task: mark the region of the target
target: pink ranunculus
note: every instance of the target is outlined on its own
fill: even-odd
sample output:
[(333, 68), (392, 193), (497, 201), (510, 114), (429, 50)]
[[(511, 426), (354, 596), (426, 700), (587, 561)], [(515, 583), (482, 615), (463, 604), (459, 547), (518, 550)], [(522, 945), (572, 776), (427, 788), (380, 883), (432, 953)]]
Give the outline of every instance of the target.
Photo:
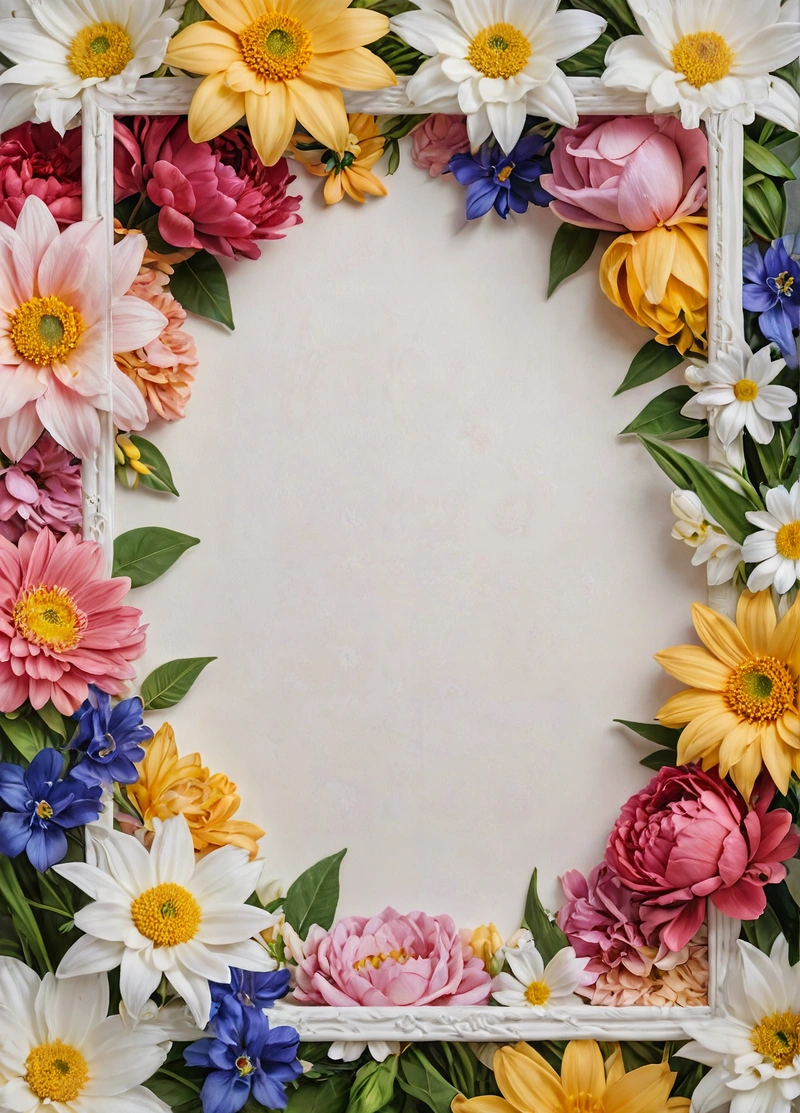
[(787, 874), (783, 863), (794, 855), (800, 846), (800, 835), (786, 809), (768, 810), (776, 789), (767, 776), (756, 787), (750, 811), (741, 796), (714, 772), (706, 772), (692, 764), (680, 768), (664, 767), (644, 789), (626, 802), (608, 840), (605, 863), (619, 875), (621, 883), (638, 896), (642, 929), (648, 943), (679, 952), (697, 932), (705, 918), (707, 898), (724, 914), (737, 919), (752, 920), (762, 914), (766, 906), (765, 884), (781, 882)]
[(465, 116), (436, 113), (429, 116), (412, 134), (412, 161), (419, 169), (427, 169), (433, 178), (441, 175), (454, 155), (468, 151), (470, 147)]
[(80, 220), (82, 204), (81, 163), (81, 128), (68, 131), (62, 138), (50, 123), (41, 124), (25, 123), (4, 133), (0, 138), (0, 222), (15, 227), (26, 198), (35, 195), (45, 203), (61, 228)]
[(403, 916), (390, 907), (383, 912), (374, 918), (350, 917), (339, 921), (329, 933), (314, 926), (306, 940), (304, 961), (298, 966), (295, 999), (301, 1003), (343, 1006), (481, 1005), (489, 1002), (491, 980), (482, 963), (462, 941), (450, 916), (430, 916), (418, 911)]
[(561, 129), (556, 136), (551, 159), (554, 172), (542, 176), (541, 184), (555, 199), (549, 206), (561, 220), (579, 226), (609, 230), (618, 233), (629, 231), (646, 231), (660, 225), (672, 225), (703, 208), (707, 200), (708, 141), (700, 130), (687, 130), (673, 117), (595, 117), (584, 120), (577, 129)]
[(59, 535), (78, 529), (82, 522), (81, 464), (45, 432), (18, 463), (0, 471), (0, 533), (14, 543), (28, 530), (38, 532), (47, 527)]
[(567, 900), (557, 914), (557, 922), (567, 936), (577, 955), (589, 959), (586, 969), (596, 977), (620, 965), (638, 976), (648, 975), (654, 962), (646, 952), (647, 944), (641, 929), (638, 911), (632, 893), (622, 886), (616, 874), (602, 863), (593, 869), (587, 879), (577, 870), (567, 872), (560, 880)]

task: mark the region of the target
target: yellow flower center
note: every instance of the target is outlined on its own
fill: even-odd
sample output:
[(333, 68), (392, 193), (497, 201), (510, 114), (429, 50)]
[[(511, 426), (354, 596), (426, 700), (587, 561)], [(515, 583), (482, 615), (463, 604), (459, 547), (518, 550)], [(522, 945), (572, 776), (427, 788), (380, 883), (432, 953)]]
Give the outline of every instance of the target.
[(786, 296), (791, 297), (793, 293), (793, 287), (795, 282), (795, 278), (789, 275), (787, 271), (783, 271), (774, 279), (776, 290), (779, 294)]
[(313, 54), (310, 35), (296, 18), (274, 11), (261, 16), (240, 33), (240, 39), (243, 59), (258, 75), (270, 81), (287, 81), (297, 77), (312, 59)]
[(254, 1071), (254, 1067), (249, 1057), (244, 1055), (236, 1059), (235, 1064), (240, 1077), (245, 1077)]
[(83, 636), (87, 622), (86, 615), (80, 610), (67, 590), (58, 586), (50, 587), (41, 585), (22, 593), (14, 606), (13, 615), (14, 626), (19, 635), (35, 645), (44, 646), (56, 652), (65, 652), (77, 646)]
[(83, 80), (96, 79), (105, 79), (120, 74), (135, 57), (131, 38), (121, 25), (111, 22), (100, 22), (85, 27), (73, 39), (68, 57), (68, 63), (73, 72)]
[(527, 1001), (533, 1006), (541, 1006), (546, 1005), (551, 995), (550, 989), (544, 982), (534, 981), (528, 985), (525, 996)]
[(737, 401), (742, 402), (752, 402), (757, 398), (759, 391), (758, 385), (752, 380), (744, 378), (738, 381), (734, 384), (733, 389), (734, 395)]
[(724, 38), (715, 32), (709, 31), (684, 35), (673, 48), (671, 56), (674, 69), (684, 75), (689, 84), (697, 88), (719, 81), (728, 75), (734, 62), (734, 53)]
[(195, 897), (186, 889), (173, 883), (163, 883), (144, 892), (131, 903), (131, 915), (134, 925), (143, 936), (153, 941), (156, 947), (171, 946), (188, 942), (197, 935), (202, 919), (202, 911)]
[(582, 1091), (577, 1094), (568, 1095), (566, 1099), (566, 1113), (604, 1113), (602, 1100), (597, 1099), (593, 1094)]
[(38, 818), (45, 819), (51, 819), (54, 813), (52, 806), (48, 802), (43, 800), (38, 803), (35, 810)]
[(776, 546), (778, 553), (782, 556), (792, 560), (796, 560), (800, 559), (800, 521), (793, 521), (793, 522), (783, 525), (776, 535)]
[(76, 348), (85, 329), (84, 323), (79, 313), (55, 296), (49, 296), (44, 298), (34, 297), (9, 314), (11, 344), (22, 358), (41, 367), (63, 362), (70, 353)]
[(25, 1063), (25, 1081), (37, 1097), (46, 1103), (55, 1102), (71, 1102), (79, 1096), (89, 1079), (89, 1073), (86, 1061), (79, 1051), (58, 1040), (52, 1043), (39, 1045), (31, 1050)]
[(523, 70), (531, 55), (531, 45), (527, 37), (510, 23), (498, 22), (479, 32), (472, 41), (467, 59), (480, 73), (489, 78), (510, 78), (517, 75)]
[(751, 723), (775, 721), (795, 705), (797, 694), (797, 681), (792, 675), (787, 665), (773, 657), (755, 657), (743, 662), (732, 674), (726, 687), (725, 698), (730, 709)]
[(412, 956), (407, 953), (404, 948), (391, 951), (391, 952), (368, 956), (360, 960), (353, 964), (353, 969), (364, 970), (368, 964), (377, 970), (382, 964), (382, 963), (390, 959), (394, 959), (397, 963), (404, 964)]
[(498, 172), (497, 177), (500, 182), (504, 182), (512, 175), (514, 168), (514, 163), (509, 163)]
[(771, 1061), (778, 1070), (791, 1065), (800, 1052), (800, 1014), (790, 1013), (776, 1013), (765, 1018), (752, 1029), (750, 1038), (755, 1051)]

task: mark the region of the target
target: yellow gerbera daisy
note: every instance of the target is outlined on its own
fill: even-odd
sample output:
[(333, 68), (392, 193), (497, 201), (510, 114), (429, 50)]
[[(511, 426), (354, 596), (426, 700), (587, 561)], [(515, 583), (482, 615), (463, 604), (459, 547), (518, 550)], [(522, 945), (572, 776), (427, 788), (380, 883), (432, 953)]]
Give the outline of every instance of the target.
[(792, 769), (800, 776), (800, 716), (798, 712), (798, 679), (800, 675), (800, 598), (779, 623), (769, 589), (754, 594), (746, 590), (740, 597), (735, 624), (706, 605), (693, 604), (693, 619), (697, 634), (707, 648), (691, 645), (675, 646), (656, 655), (656, 659), (668, 673), (692, 687), (671, 697), (656, 715), (665, 726), (684, 727), (678, 746), (679, 765), (701, 760), (704, 770), (719, 764), (720, 776), (730, 775), (747, 801), (763, 764), (782, 793), (787, 791)]
[(665, 1063), (643, 1066), (627, 1074), (618, 1049), (605, 1064), (598, 1044), (594, 1040), (570, 1041), (566, 1049), (560, 1076), (530, 1045), (523, 1043), (498, 1049), (493, 1061), (493, 1070), (503, 1098), (488, 1095), (469, 1099), (459, 1095), (452, 1102), (453, 1113), (578, 1113), (665, 1113), (669, 1111), (689, 1111), (689, 1099), (669, 1097), (677, 1075)]
[(307, 146), (309, 137), (299, 134), (295, 135), (291, 149), (293, 155), (313, 175), (327, 178), (324, 188), (324, 199), (329, 206), (341, 201), (346, 194), (359, 203), (364, 203), (367, 194), (374, 196), (385, 196), (387, 192), (386, 185), (370, 170), (381, 157), (384, 151), (386, 139), (378, 133), (377, 118), (368, 114), (353, 114), (348, 117), (349, 132), (345, 148), (337, 151), (322, 148), (315, 144), (310, 150)]
[(253, 141), (264, 164), (272, 165), (283, 155), (298, 121), (308, 132), (334, 151), (345, 149), (349, 129), (341, 89), (374, 90), (398, 83), (393, 72), (381, 59), (363, 47), (387, 33), (390, 25), (386, 16), (364, 9), (348, 9), (349, 0), (261, 0), (204, 0), (204, 7), (212, 19), (189, 25), (172, 40), (165, 61), (172, 67), (206, 76), (193, 97), (188, 119), (191, 138), (197, 143), (215, 138), (246, 115)]

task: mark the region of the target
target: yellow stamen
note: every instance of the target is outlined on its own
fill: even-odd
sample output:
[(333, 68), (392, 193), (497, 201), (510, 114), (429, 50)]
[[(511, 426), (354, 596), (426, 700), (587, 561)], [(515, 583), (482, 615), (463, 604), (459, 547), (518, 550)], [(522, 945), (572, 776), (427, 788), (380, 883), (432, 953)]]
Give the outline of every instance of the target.
[(43, 800), (38, 803), (35, 810), (38, 818), (45, 819), (53, 818), (52, 817), (54, 813), (52, 806), (48, 802)]
[(353, 969), (363, 970), (368, 965), (370, 965), (377, 970), (385, 961), (392, 959), (401, 964), (405, 964), (412, 956), (407, 953), (404, 948), (391, 951), (391, 952), (368, 956), (360, 960), (353, 964)]
[(286, 81), (296, 78), (313, 58), (310, 35), (295, 17), (272, 11), (259, 17), (239, 34), (243, 59), (259, 76), (271, 81)]
[(791, 1065), (800, 1052), (800, 1014), (790, 1013), (776, 1013), (765, 1018), (751, 1030), (751, 1040), (754, 1050), (766, 1058), (771, 1060), (776, 1069), (782, 1069)]
[(525, 996), (530, 1005), (537, 1006), (541, 1006), (546, 1005), (551, 995), (550, 989), (545, 982), (535, 981), (528, 985)]
[(41, 367), (63, 362), (77, 346), (85, 329), (84, 323), (79, 313), (55, 296), (49, 296), (44, 298), (34, 297), (9, 314), (11, 343), (21, 357)]
[(67, 61), (73, 72), (83, 80), (104, 79), (120, 74), (135, 57), (131, 38), (121, 25), (111, 22), (100, 22), (85, 27), (73, 39)]
[(532, 53), (531, 43), (523, 33), (511, 24), (504, 22), (498, 22), (479, 32), (472, 41), (467, 59), (480, 73), (489, 78), (509, 78), (517, 75), (524, 69)]
[(188, 942), (198, 933), (202, 919), (202, 911), (193, 894), (186, 889), (173, 883), (163, 883), (144, 892), (131, 903), (131, 915), (134, 925), (143, 936), (153, 941), (156, 947), (171, 946)]
[(79, 1096), (89, 1079), (89, 1073), (86, 1061), (80, 1052), (56, 1039), (53, 1043), (44, 1044), (34, 1047), (26, 1058), (24, 1079), (35, 1095), (45, 1103), (73, 1101)]
[(796, 560), (800, 559), (800, 521), (794, 521), (781, 527), (776, 536), (776, 546), (777, 550), (780, 555), (792, 560)]
[(684, 35), (673, 48), (671, 58), (675, 70), (684, 75), (688, 83), (697, 88), (719, 81), (728, 75), (734, 62), (734, 53), (724, 38), (716, 32), (709, 31)]
[(795, 282), (795, 278), (789, 275), (787, 271), (783, 271), (774, 279), (777, 292), (782, 295), (789, 297), (793, 296), (793, 287)]
[(62, 587), (40, 585), (22, 593), (14, 606), (13, 621), (18, 634), (33, 644), (46, 647), (57, 652), (63, 652), (75, 648), (83, 636), (87, 622), (86, 616), (77, 606), (69, 592)]
[(245, 1077), (254, 1071), (254, 1067), (248, 1056), (241, 1056), (234, 1061), (240, 1077)]
[(582, 1091), (577, 1094), (567, 1095), (566, 1100), (565, 1113), (604, 1113), (604, 1107), (602, 1101), (590, 1093)]
[(736, 382), (733, 387), (734, 397), (741, 402), (752, 402), (758, 397), (759, 389), (758, 385), (752, 380), (744, 378)]
[(498, 172), (497, 176), (499, 181), (504, 182), (510, 177), (513, 172), (514, 166), (513, 164), (507, 164), (503, 169)]
[(792, 675), (787, 665), (773, 657), (754, 657), (740, 664), (730, 677), (725, 692), (725, 699), (730, 709), (749, 722), (774, 722), (794, 706), (797, 696), (797, 681)]

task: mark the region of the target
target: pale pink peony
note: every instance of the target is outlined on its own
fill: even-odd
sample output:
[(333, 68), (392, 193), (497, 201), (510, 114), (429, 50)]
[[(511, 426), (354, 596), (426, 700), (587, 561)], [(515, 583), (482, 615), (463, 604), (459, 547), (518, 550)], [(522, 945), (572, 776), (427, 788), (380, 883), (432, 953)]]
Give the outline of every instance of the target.
[(659, 225), (672, 225), (703, 208), (707, 200), (708, 142), (701, 130), (685, 130), (676, 118), (658, 117), (593, 117), (582, 121), (577, 129), (560, 129), (556, 136), (551, 157), (553, 172), (542, 176), (541, 184), (555, 199), (549, 206), (561, 220), (575, 225), (618, 232), (649, 230)]
[(467, 152), (470, 148), (465, 117), (461, 115), (452, 115), (436, 113), (429, 116), (412, 134), (411, 160), (418, 168), (428, 170), (432, 177), (438, 177), (445, 171), (451, 158), (456, 154)]
[(0, 533), (14, 543), (28, 530), (37, 532), (47, 527), (59, 535), (79, 529), (82, 522), (81, 464), (46, 432), (17, 464), (0, 471)]
[(655, 967), (647, 975), (637, 975), (621, 965), (600, 975), (594, 987), (576, 990), (582, 995), (588, 997), (593, 1005), (604, 1005), (616, 1007), (647, 1006), (671, 1007), (676, 1006), (702, 1006), (708, 1003), (708, 951), (706, 938), (699, 936), (687, 946), (687, 957), (684, 962), (668, 970)]
[(695, 765), (663, 768), (644, 789), (626, 802), (608, 840), (605, 863), (618, 874), (622, 884), (637, 895), (643, 933), (648, 943), (678, 953), (698, 931), (705, 917), (707, 897), (724, 915), (749, 921), (761, 915), (766, 907), (765, 884), (781, 882), (787, 874), (783, 863), (794, 855), (800, 846), (800, 837), (786, 809), (767, 810), (776, 790), (769, 778), (762, 778), (753, 795), (750, 812), (741, 796), (714, 772), (705, 772)]
[(27, 196), (35, 195), (45, 203), (60, 226), (64, 227), (81, 219), (82, 197), (81, 170), (81, 128), (69, 131), (62, 138), (50, 123), (41, 124), (25, 123), (4, 133), (0, 138), (0, 221), (14, 228)]
[(403, 916), (390, 907), (383, 912), (374, 918), (350, 917), (339, 921), (329, 933), (313, 926), (305, 943), (305, 959), (297, 968), (296, 1000), (300, 1003), (345, 1006), (481, 1005), (489, 1002), (491, 980), (482, 963), (461, 940), (450, 916), (431, 916), (417, 911)]
[(145, 628), (140, 626), (141, 610), (121, 604), (131, 587), (129, 578), (106, 579), (104, 573), (105, 556), (98, 543), (80, 540), (73, 532), (58, 538), (49, 530), (24, 533), (17, 546), (0, 536), (0, 712), (7, 713), (18, 709), (28, 698), (37, 710), (51, 700), (62, 714), (71, 715), (87, 697), (90, 682), (112, 695), (121, 695), (135, 674), (130, 662), (141, 657), (145, 649)]

